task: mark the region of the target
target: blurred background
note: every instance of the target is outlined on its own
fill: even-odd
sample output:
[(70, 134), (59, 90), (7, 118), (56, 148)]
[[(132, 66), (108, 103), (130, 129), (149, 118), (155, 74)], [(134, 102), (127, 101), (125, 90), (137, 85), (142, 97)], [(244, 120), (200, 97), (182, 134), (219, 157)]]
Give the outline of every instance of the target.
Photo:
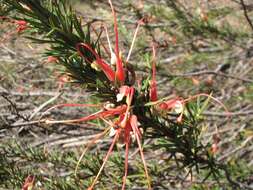
[[(229, 164), (232, 178), (244, 186), (243, 188), (253, 189), (253, 44), (252, 36), (253, 32), (253, 2), (249, 0), (119, 0), (113, 2), (116, 10), (119, 23), (120, 46), (123, 56), (127, 56), (138, 20), (144, 18), (146, 24), (140, 27), (130, 63), (142, 69), (138, 76), (150, 72), (147, 68), (151, 59), (151, 43), (155, 42), (157, 46), (158, 74), (158, 82), (159, 96), (175, 95), (185, 97), (199, 93), (210, 93), (228, 107), (231, 114), (230, 118), (218, 105), (210, 104), (204, 114), (202, 141), (207, 143), (211, 142), (214, 135), (220, 135), (219, 150), (216, 156), (219, 161)], [(80, 167), (79, 178), (72, 176), (75, 165), (86, 144), (98, 132), (102, 130), (100, 121), (85, 124), (46, 126), (38, 122), (46, 108), (56, 104), (69, 102), (82, 103), (89, 101), (87, 93), (81, 87), (69, 84), (60, 67), (54, 63), (49, 63), (47, 57), (40, 54), (50, 46), (34, 44), (23, 35), (15, 33), (15, 25), (0, 20), (0, 162), (0, 189), (20, 189), (27, 175), (36, 175), (35, 189), (82, 189), (90, 184), (90, 178), (99, 168), (103, 157), (99, 152), (107, 151), (109, 138), (105, 139), (92, 148), (87, 156), (87, 162), (82, 163)], [(206, 176), (205, 172), (185, 178), (186, 171), (179, 171), (175, 169), (176, 163), (168, 162), (168, 154), (160, 149), (154, 152), (148, 150), (150, 140), (148, 138), (144, 144), (147, 149), (147, 161), (155, 189), (231, 189), (224, 174), (219, 175), (220, 185), (212, 177), (202, 183), (202, 179)], [(111, 41), (114, 39), (112, 14), (107, 1), (91, 0), (69, 0), (69, 4), (76, 10), (78, 15), (82, 17), (83, 23), (92, 22), (95, 31), (99, 32), (102, 23), (108, 27)], [(124, 149), (119, 148), (119, 153), (114, 155), (104, 174), (107, 178), (101, 180), (101, 184), (97, 189), (119, 189), (121, 184), (121, 176), (124, 160), (119, 155)], [(129, 178), (127, 183), (131, 189), (143, 189), (145, 182), (142, 171), (141, 160), (134, 161), (135, 151), (133, 149), (130, 159), (130, 167)], [(93, 110), (79, 108), (53, 110), (43, 116), (50, 118), (76, 118), (87, 114)], [(102, 39), (107, 46), (106, 36), (102, 35)]]

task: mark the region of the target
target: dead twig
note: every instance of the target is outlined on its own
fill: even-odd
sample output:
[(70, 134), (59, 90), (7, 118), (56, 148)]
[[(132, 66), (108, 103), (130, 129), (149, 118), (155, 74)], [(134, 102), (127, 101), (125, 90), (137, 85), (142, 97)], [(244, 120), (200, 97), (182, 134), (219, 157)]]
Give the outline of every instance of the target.
[(249, 110), (245, 111), (241, 111), (233, 112), (226, 113), (228, 112), (217, 112), (205, 111), (203, 114), (203, 115), (212, 116), (224, 117), (228, 117), (229, 115), (229, 117), (238, 116), (244, 116), (253, 115), (253, 110)]
[(28, 118), (27, 118), (20, 114), (19, 109), (18, 111), (17, 105), (4, 94), (1, 94), (1, 95), (10, 105), (12, 109), (13, 107), (13, 111), (14, 111), (16, 116), (19, 118), (23, 119), (24, 121), (28, 121)]
[(34, 121), (30, 121), (26, 122), (18, 123), (11, 124), (11, 127), (16, 127), (25, 126), (38, 124), (43, 123), (45, 123), (45, 120), (38, 120)]
[(54, 101), (63, 94), (62, 92), (55, 95), (55, 96), (51, 98), (47, 101), (45, 102), (33, 111), (34, 112), (30, 115), (29, 120), (33, 119), (35, 115), (39, 112), (45, 107), (49, 104), (53, 102)]
[(253, 24), (250, 18), (249, 17), (246, 4), (245, 4), (244, 0), (240, 0), (240, 2), (242, 6), (244, 13), (246, 19), (248, 23), (252, 30), (253, 32)]
[(222, 161), (227, 158), (230, 157), (231, 160), (232, 156), (231, 158), (230, 156), (235, 153), (244, 148), (253, 138), (253, 136), (248, 137), (245, 141), (242, 142), (240, 146), (236, 148), (222, 156), (217, 160)]
[(222, 76), (228, 78), (230, 78), (238, 80), (249, 83), (252, 83), (253, 81), (252, 79), (250, 79), (238, 77), (234, 75), (226, 74), (221, 72), (211, 71), (210, 71), (206, 70), (208, 71), (203, 71), (187, 73), (179, 74), (161, 74), (161, 76), (172, 77), (189, 77), (193, 76), (208, 75), (213, 75)]

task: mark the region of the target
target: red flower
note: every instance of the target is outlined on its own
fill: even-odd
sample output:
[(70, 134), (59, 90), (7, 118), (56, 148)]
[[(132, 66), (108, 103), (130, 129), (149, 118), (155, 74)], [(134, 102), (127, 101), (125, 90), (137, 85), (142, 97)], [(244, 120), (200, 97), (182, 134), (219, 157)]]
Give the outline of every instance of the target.
[(149, 177), (145, 160), (141, 145), (141, 140), (140, 142), (141, 135), (140, 131), (138, 127), (138, 123), (137, 116), (132, 114), (131, 113), (130, 111), (133, 98), (134, 94), (134, 88), (132, 87), (126, 86), (122, 86), (120, 89), (120, 93), (122, 97), (122, 98), (126, 96), (126, 101), (127, 107), (125, 112), (120, 114), (119, 119), (114, 125), (121, 126), (118, 128), (114, 130), (116, 130), (114, 138), (110, 147), (104, 159), (104, 162), (101, 167), (95, 179), (92, 184), (89, 188), (89, 190), (93, 189), (103, 168), (109, 157), (117, 140), (118, 140), (122, 133), (123, 133), (123, 139), (126, 147), (125, 148), (125, 171), (123, 179), (122, 189), (125, 189), (127, 175), (128, 167), (128, 162), (129, 146), (131, 142), (131, 136), (130, 134), (132, 130), (134, 134), (134, 135), (137, 140), (137, 142), (139, 149), (142, 161), (144, 166), (145, 174), (148, 180), (148, 185), (149, 189), (151, 189), (151, 185), (149, 181)]
[(18, 33), (20, 33), (28, 28), (27, 22), (23, 20), (16, 20), (15, 22), (17, 25), (17, 29), (16, 29)]
[(119, 102), (119, 101), (123, 100), (124, 97), (129, 95), (131, 88), (130, 87), (125, 85), (126, 86), (121, 86), (119, 89), (119, 93), (117, 95), (117, 102)]
[(213, 155), (217, 153), (219, 149), (219, 148), (217, 143), (213, 143), (211, 147), (211, 152)]
[(170, 110), (174, 108), (178, 105), (183, 105), (180, 99), (178, 98), (173, 98), (175, 99), (171, 99), (163, 102), (159, 104), (158, 105), (159, 108), (163, 110)]
[(25, 180), (25, 181), (22, 187), (22, 190), (32, 190), (34, 185), (35, 178), (36, 177), (32, 176), (29, 175)]
[[(105, 118), (113, 116), (122, 114), (123, 113), (127, 110), (127, 106), (126, 105), (122, 105), (115, 108), (106, 109), (106, 110), (103, 109), (95, 113), (78, 119), (60, 120), (45, 120), (45, 123), (49, 124), (66, 123), (70, 123), (85, 122), (87, 121), (96, 119), (101, 118)], [(60, 107), (78, 107), (82, 106), (82, 104), (59, 104), (61, 105), (57, 105), (47, 110), (46, 112), (55, 108)], [(83, 104), (84, 107), (94, 107), (93, 105), (85, 104)]]
[(218, 134), (214, 134), (213, 137), (213, 144), (211, 146), (211, 152), (213, 155), (217, 153), (219, 150), (219, 145), (218, 145), (221, 140)]
[[(111, 82), (118, 82), (115, 84), (124, 85), (126, 77), (125, 71), (124, 67), (123, 62), (119, 48), (119, 44), (118, 25), (116, 15), (114, 8), (112, 4), (111, 0), (108, 0), (111, 7), (112, 12), (114, 20), (114, 24), (115, 42), (115, 47), (114, 52), (113, 52), (109, 38), (109, 37), (106, 26), (103, 27), (105, 30), (108, 43), (110, 49), (111, 59), (111, 65), (114, 65), (116, 62), (116, 69), (115, 73), (114, 70), (99, 57), (99, 56), (88, 44), (80, 43), (76, 45), (76, 48), (78, 52), (86, 61), (91, 61), (86, 57), (84, 56), (80, 50), (81, 47), (88, 49), (96, 58), (96, 64), (98, 64)], [(139, 27), (143, 22), (142, 23), (142, 18), (138, 23), (132, 42), (125, 64), (127, 64), (128, 61), (130, 57), (133, 47), (137, 34)], [(134, 71), (131, 71), (129, 68), (129, 72), (133, 75), (133, 79), (135, 77), (134, 75)], [(107, 53), (109, 53), (105, 46), (102, 43), (102, 45)], [(95, 69), (98, 67), (92, 63)]]
[(95, 57), (96, 58), (96, 62), (101, 68), (104, 73), (111, 82), (114, 82), (115, 80), (115, 73), (109, 65), (105, 63), (95, 51), (95, 50), (92, 49), (88, 44), (80, 43), (78, 44), (77, 44), (76, 48), (79, 54), (84, 58), (85, 58), (85, 57), (80, 50), (81, 46), (82, 47), (89, 50)]
[(48, 56), (46, 63), (54, 63), (58, 61), (58, 58), (54, 56)]
[[(113, 135), (114, 135), (112, 142), (108, 151), (104, 159), (104, 161), (98, 173), (93, 182), (89, 188), (91, 190), (95, 185), (109, 157), (113, 150), (114, 146), (120, 137), (123, 137), (123, 141), (125, 145), (125, 172), (123, 180), (122, 189), (125, 189), (128, 167), (128, 158), (129, 148), (131, 141), (131, 132), (133, 132), (134, 136), (137, 141), (138, 146), (143, 163), (146, 177), (147, 176), (149, 189), (152, 188), (149, 181), (149, 177), (145, 160), (143, 152), (141, 145), (141, 133), (138, 126), (138, 121), (136, 115), (132, 114), (131, 109), (135, 88), (127, 86), (122, 86), (119, 90), (119, 94), (121, 94), (122, 98), (126, 97), (126, 104), (121, 105), (114, 108), (110, 108), (109, 106), (105, 106), (104, 108), (97, 112), (93, 114), (77, 119), (66, 120), (60, 121), (49, 120), (45, 120), (46, 124), (64, 123), (83, 122), (96, 119), (101, 119), (105, 121), (110, 125), (109, 129), (113, 129), (114, 131)], [(60, 107), (73, 107), (77, 106), (90, 107), (97, 107), (100, 105), (88, 104), (59, 104), (47, 110), (48, 111), (55, 108)], [(90, 143), (94, 144), (97, 140), (107, 133), (108, 127), (102, 134), (98, 134)], [(116, 120), (107, 121), (106, 118), (117, 116)], [(78, 165), (84, 154), (84, 152), (78, 162)], [(87, 147), (87, 148), (92, 145), (90, 144)]]
[(85, 58), (85, 57), (80, 50), (80, 47), (86, 48), (87, 49), (95, 56), (96, 60), (96, 62), (101, 68), (107, 77), (111, 82), (118, 81), (121, 85), (124, 84), (125, 80), (125, 72), (123, 66), (123, 62), (120, 55), (119, 48), (118, 29), (117, 23), (116, 14), (114, 10), (113, 6), (110, 0), (109, 1), (112, 11), (114, 19), (114, 23), (115, 41), (115, 53), (111, 52), (112, 60), (113, 58), (114, 53), (116, 57), (116, 71), (114, 72), (112, 68), (102, 60), (98, 54), (87, 44), (81, 43), (77, 44), (76, 48), (78, 52), (81, 56)]
[(118, 30), (116, 14), (113, 6), (111, 0), (109, 0), (109, 4), (110, 4), (114, 20), (114, 24), (115, 40), (115, 47), (116, 63), (116, 76), (118, 82), (119, 80), (120, 84), (123, 84), (125, 81), (125, 75), (123, 65), (123, 63), (120, 56), (119, 47)]

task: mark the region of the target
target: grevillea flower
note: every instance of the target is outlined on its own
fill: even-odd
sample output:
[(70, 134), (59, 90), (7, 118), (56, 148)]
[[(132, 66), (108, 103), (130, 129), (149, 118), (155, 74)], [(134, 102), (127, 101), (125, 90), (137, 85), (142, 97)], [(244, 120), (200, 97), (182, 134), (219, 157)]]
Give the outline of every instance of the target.
[[(127, 106), (126, 105), (122, 105), (115, 108), (105, 109), (104, 108), (99, 111), (95, 113), (78, 119), (60, 120), (45, 120), (45, 123), (49, 124), (64, 123), (72, 123), (85, 122), (90, 120), (94, 120), (94, 119), (111, 117), (117, 115), (119, 115), (125, 112), (127, 108)], [(96, 105), (84, 104), (61, 104), (52, 107), (45, 111), (44, 113), (56, 108), (61, 107), (81, 107), (79, 106), (86, 107), (97, 107)]]
[(3, 16), (0, 16), (0, 20), (5, 20), (15, 25), (16, 26), (16, 30), (14, 31), (9, 32), (5, 34), (3, 38), (0, 41), (0, 43), (4, 43), (6, 41), (13, 35), (17, 33), (18, 33), (18, 34), (22, 32), (28, 28), (28, 23), (26, 21), (22, 20), (15, 20), (11, 18)]
[[(150, 92), (149, 90), (150, 100), (151, 102), (155, 102), (158, 101), (157, 85), (156, 76), (156, 52), (154, 44), (152, 47), (153, 53), (152, 70), (152, 78), (150, 82)], [(176, 98), (172, 99), (158, 103), (157, 108), (162, 110), (165, 111), (169, 111), (172, 109), (176, 108), (176, 112), (179, 113), (181, 113), (183, 112), (183, 106), (182, 102), (179, 98)], [(179, 118), (180, 121), (182, 118), (182, 114), (181, 114)]]
[(46, 63), (54, 63), (58, 61), (58, 58), (54, 56), (48, 56)]
[(213, 140), (213, 142), (211, 146), (211, 152), (213, 155), (217, 153), (219, 150), (219, 146), (218, 145), (221, 139), (220, 138), (218, 135), (219, 134), (214, 134), (212, 138)]
[[(132, 114), (131, 108), (135, 90), (134, 87), (128, 86), (123, 86), (119, 89), (119, 93), (122, 101), (125, 96), (126, 98), (126, 103), (116, 107), (110, 106), (105, 105), (101, 110), (97, 112), (87, 116), (77, 119), (62, 120), (58, 121), (54, 120), (45, 120), (45, 123), (49, 124), (64, 123), (85, 122), (91, 120), (97, 119), (101, 119), (105, 121), (109, 125), (113, 132), (109, 135), (113, 137), (112, 142), (108, 151), (104, 159), (104, 161), (98, 173), (93, 182), (89, 188), (89, 190), (93, 189), (109, 157), (112, 152), (115, 145), (118, 140), (122, 137), (125, 145), (125, 171), (123, 179), (122, 190), (126, 189), (125, 188), (128, 168), (128, 160), (129, 148), (131, 141), (131, 133), (132, 131), (137, 142), (141, 157), (144, 167), (146, 177), (148, 180), (148, 188), (151, 189), (151, 185), (149, 181), (149, 177), (145, 160), (143, 152), (141, 145), (141, 134), (140, 130), (138, 126), (138, 120), (136, 115)], [(60, 104), (50, 108), (46, 112), (56, 108), (65, 107), (75, 107), (79, 106), (86, 107), (99, 107), (102, 105), (86, 104)], [(102, 134), (98, 134), (91, 142), (87, 147), (88, 148), (98, 140), (98, 138), (101, 138), (108, 132), (108, 127)], [(106, 118), (110, 118), (114, 116), (114, 119), (110, 121), (107, 121)], [(79, 159), (78, 164), (79, 164), (81, 160), (84, 155), (84, 152)]]
[(180, 114), (177, 118), (177, 122), (180, 123), (182, 122), (183, 116), (184, 107), (183, 100), (179, 98), (172, 98), (174, 99), (170, 99), (166, 101), (164, 101), (156, 105), (156, 109), (163, 111), (169, 111), (173, 110), (174, 111), (178, 114)]
[(183, 108), (183, 104), (180, 98), (174, 98), (163, 102), (159, 104), (158, 105), (158, 106), (160, 109), (168, 111), (172, 109), (175, 109), (176, 113), (181, 113)]
[(106, 63), (104, 61), (89, 45), (84, 43), (81, 43), (77, 44), (76, 48), (78, 52), (81, 56), (85, 58), (85, 57), (82, 53), (80, 48), (82, 47), (83, 48), (87, 49), (94, 55), (96, 59), (96, 63), (101, 67), (101, 69), (107, 77), (109, 81), (113, 82), (114, 80), (115, 82), (115, 73), (110, 66)]
[(104, 159), (104, 161), (97, 175), (92, 184), (89, 188), (89, 190), (93, 189), (99, 176), (105, 165), (111, 153), (116, 142), (120, 137), (123, 132), (123, 139), (125, 146), (125, 171), (123, 179), (122, 190), (126, 189), (125, 188), (127, 175), (128, 167), (128, 160), (129, 148), (131, 141), (131, 131), (133, 131), (134, 135), (137, 140), (137, 142), (141, 157), (144, 166), (145, 174), (148, 180), (148, 186), (151, 190), (151, 186), (149, 181), (149, 177), (145, 160), (141, 145), (141, 140), (140, 142), (141, 135), (140, 131), (138, 127), (138, 123), (137, 116), (133, 114), (132, 115), (130, 110), (134, 94), (134, 88), (132, 87), (127, 86), (123, 86), (120, 93), (124, 94), (123, 97), (127, 96), (126, 97), (126, 101), (127, 107), (125, 112), (121, 114), (120, 113), (119, 120), (113, 124), (120, 127), (116, 129), (114, 129), (114, 137), (111, 145)]
[(35, 179), (35, 178), (36, 177), (32, 176), (29, 175), (25, 180), (25, 181), (22, 187), (22, 190), (32, 190), (34, 185)]
[[(110, 60), (112, 67), (115, 63), (116, 67), (116, 70), (112, 69), (96, 52), (89, 44), (82, 43), (76, 44), (76, 48), (80, 56), (84, 58), (87, 62), (92, 62), (82, 53), (81, 48), (83, 48), (91, 52), (95, 57), (95, 62), (90, 63), (95, 70), (97, 70), (101, 69), (110, 81), (120, 85), (120, 86), (124, 85), (126, 77), (126, 73), (125, 72), (130, 68), (128, 67), (124, 68), (123, 62), (120, 50), (119, 49), (119, 42), (118, 27), (116, 15), (113, 5), (111, 1), (112, 0), (108, 0), (109, 3), (111, 8), (114, 20), (115, 45), (114, 50), (114, 52), (112, 49), (107, 29), (104, 25), (102, 28), (105, 29), (107, 39), (110, 50), (111, 62)], [(131, 45), (125, 64), (127, 64), (130, 58), (131, 54), (134, 44), (140, 25), (143, 23), (141, 19), (138, 23)], [(129, 70), (129, 72), (133, 75), (133, 79), (135, 77), (133, 71)], [(103, 44), (102, 45), (107, 53), (109, 53), (108, 51)], [(99, 66), (100, 68), (97, 67)]]
[(117, 97), (117, 102), (118, 102), (122, 101), (125, 96), (129, 96), (128, 95), (130, 92), (130, 87), (125, 85), (123, 87), (122, 85), (119, 89), (119, 92), (116, 97)]
[(22, 20), (16, 20), (15, 22), (17, 25), (17, 29), (15, 30), (19, 33), (20, 33), (27, 29), (28, 27), (28, 25), (26, 21)]
[[(115, 51), (111, 53), (111, 62), (115, 62), (113, 61), (116, 57), (116, 71), (114, 72), (112, 68), (103, 60), (100, 57), (88, 44), (81, 43), (77, 44), (76, 48), (78, 52), (81, 56), (85, 58), (80, 49), (81, 47), (87, 49), (95, 56), (96, 60), (96, 62), (101, 68), (104, 73), (111, 82), (115, 82), (116, 81), (120, 83), (121, 85), (124, 84), (125, 80), (125, 73), (123, 65), (123, 62), (121, 58), (119, 48), (118, 29), (116, 15), (115, 11), (112, 4), (111, 0), (109, 0), (109, 3), (111, 7), (114, 20), (114, 24), (115, 40)], [(110, 51), (112, 51), (111, 49), (110, 47)], [(109, 44), (110, 46), (110, 41)]]
[(155, 103), (155, 108), (162, 111), (169, 111), (173, 110), (179, 115), (177, 118), (177, 122), (180, 123), (181, 123), (183, 119), (184, 107), (185, 103), (189, 102), (190, 101), (199, 97), (204, 96), (209, 98), (223, 107), (226, 111), (228, 115), (230, 114), (228, 110), (224, 104), (215, 98), (208, 94), (202, 93), (196, 95), (186, 99), (178, 98), (178, 97), (163, 101), (158, 100), (157, 90), (156, 75), (156, 69), (155, 65), (156, 53), (154, 45), (153, 46), (153, 54), (152, 73), (152, 78), (150, 82), (150, 87), (149, 91), (150, 101)]
[(109, 4), (110, 4), (114, 20), (114, 25), (115, 41), (115, 52), (114, 52), (116, 56), (116, 76), (118, 82), (119, 80), (120, 84), (123, 84), (125, 81), (125, 75), (124, 71), (123, 64), (120, 54), (119, 49), (119, 43), (118, 30), (116, 14), (113, 6), (111, 0), (109, 0)]

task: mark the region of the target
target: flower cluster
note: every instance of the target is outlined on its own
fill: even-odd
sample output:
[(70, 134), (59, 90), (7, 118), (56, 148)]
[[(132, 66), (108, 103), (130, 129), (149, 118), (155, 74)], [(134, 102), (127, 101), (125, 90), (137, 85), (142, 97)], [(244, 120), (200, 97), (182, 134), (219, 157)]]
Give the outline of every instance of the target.
[[(134, 72), (132, 71), (128, 71), (126, 64), (130, 57), (131, 52), (138, 29), (141, 22), (139, 22), (134, 36), (133, 41), (127, 60), (124, 66), (119, 47), (119, 41), (116, 14), (113, 6), (111, 0), (109, 0), (114, 20), (115, 45), (115, 49), (113, 52), (112, 50), (109, 38), (108, 39), (110, 49), (111, 59), (111, 65), (116, 65), (116, 71), (103, 59), (99, 55), (89, 44), (83, 43), (78, 43), (76, 46), (77, 51), (82, 58), (87, 62), (90, 63), (92, 68), (96, 68), (98, 70), (102, 70), (107, 78), (118, 91), (117, 97), (117, 101), (122, 104), (116, 107), (111, 103), (107, 103), (102, 107), (100, 111), (85, 117), (77, 119), (56, 121), (54, 120), (46, 120), (46, 124), (64, 123), (83, 122), (96, 119), (103, 119), (109, 126), (111, 133), (110, 133), (113, 138), (111, 145), (104, 159), (104, 162), (101, 167), (97, 175), (89, 189), (93, 189), (103, 168), (109, 157), (117, 140), (122, 139), (125, 145), (125, 173), (123, 178), (123, 182), (122, 189), (125, 189), (128, 167), (128, 158), (129, 148), (131, 141), (131, 133), (133, 133), (138, 145), (140, 153), (143, 163), (148, 183), (149, 190), (152, 187), (149, 181), (149, 177), (145, 160), (141, 145), (141, 132), (138, 125), (138, 118), (133, 112), (132, 108), (133, 104), (133, 99), (135, 94), (135, 90), (134, 86), (126, 85), (126, 72)], [(84, 50), (88, 51), (95, 57), (95, 61), (91, 62), (90, 58), (85, 56), (82, 52)], [(84, 106), (84, 105), (70, 104), (64, 104), (52, 107), (51, 109), (58, 107), (79, 106)], [(48, 63), (56, 60), (49, 56)], [(114, 118), (108, 121), (107, 118)], [(94, 105), (85, 105), (86, 106), (96, 106)]]
[[(125, 146), (125, 171), (123, 179), (122, 189), (125, 189), (128, 170), (128, 160), (129, 148), (132, 141), (131, 138), (131, 133), (137, 141), (138, 147), (143, 164), (144, 165), (145, 175), (147, 179), (148, 188), (151, 189), (151, 183), (149, 177), (147, 166), (145, 160), (141, 143), (142, 134), (140, 128), (138, 120), (138, 114), (134, 114), (135, 100), (137, 90), (136, 90), (133, 82), (130, 86), (126, 76), (130, 73), (134, 76), (134, 70), (129, 70), (128, 63), (134, 43), (139, 27), (143, 21), (139, 21), (135, 32), (130, 50), (126, 60), (124, 62), (122, 59), (121, 53), (119, 49), (119, 40), (116, 14), (112, 4), (111, 0), (108, 0), (111, 7), (114, 20), (115, 46), (114, 52), (112, 49), (106, 26), (104, 27), (109, 45), (110, 51), (110, 64), (103, 59), (89, 43), (80, 43), (76, 44), (76, 49), (79, 55), (96, 71), (102, 71), (117, 93), (116, 98), (117, 106), (112, 102), (108, 102), (103, 105), (73, 104), (65, 104), (57, 105), (49, 109), (53, 109), (59, 107), (71, 107), (75, 106), (96, 107), (100, 107), (99, 111), (90, 115), (77, 119), (63, 120), (59, 121), (53, 120), (46, 120), (46, 124), (67, 123), (84, 122), (96, 119), (101, 119), (110, 126), (101, 134), (105, 135), (107, 131), (110, 131), (109, 136), (112, 137), (112, 141), (103, 163), (97, 175), (89, 188), (89, 190), (93, 189), (117, 141), (119, 140), (123, 142)], [(200, 94), (188, 99), (185, 99), (177, 97), (172, 99), (158, 99), (156, 75), (156, 49), (154, 44), (153, 49), (152, 76), (149, 82), (148, 102), (152, 104), (152, 109), (161, 112), (169, 112), (173, 110), (178, 114), (177, 121), (179, 123), (183, 122), (184, 104), (189, 101), (200, 96), (210, 96), (206, 94)], [(47, 62), (54, 62), (58, 60), (57, 58), (50, 56)], [(98, 135), (90, 142), (92, 143), (96, 142), (97, 138), (101, 138), (102, 136)], [(95, 58), (93, 59), (88, 56), (82, 52), (88, 52)], [(78, 163), (79, 164), (83, 156), (82, 154)], [(115, 64), (116, 68), (112, 68)]]

